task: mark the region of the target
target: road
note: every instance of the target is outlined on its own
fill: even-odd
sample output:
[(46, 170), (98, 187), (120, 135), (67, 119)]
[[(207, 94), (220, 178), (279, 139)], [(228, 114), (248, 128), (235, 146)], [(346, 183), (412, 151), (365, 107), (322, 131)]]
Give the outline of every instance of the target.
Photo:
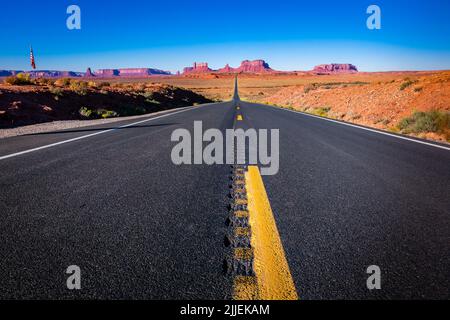
[[(0, 145), (0, 298), (15, 299), (231, 299), (233, 279), (223, 271), (225, 222), (229, 213), (229, 165), (173, 165), (170, 156), (174, 143), (169, 139), (176, 128), (192, 130), (194, 121), (201, 120), (204, 128), (232, 129), (236, 115), (235, 102), (231, 101), (180, 110), (136, 124), (136, 120), (57, 132), (2, 139)], [(300, 299), (450, 299), (450, 150), (403, 139), (278, 108), (240, 101), (242, 124), (247, 128), (280, 129), (280, 169), (277, 175), (263, 177), (264, 183), (292, 276)], [(81, 269), (82, 290), (66, 289), (66, 267), (77, 264)], [(368, 290), (366, 268), (375, 264), (381, 268), (381, 290)], [(16, 153), (48, 145), (52, 145), (22, 154)]]

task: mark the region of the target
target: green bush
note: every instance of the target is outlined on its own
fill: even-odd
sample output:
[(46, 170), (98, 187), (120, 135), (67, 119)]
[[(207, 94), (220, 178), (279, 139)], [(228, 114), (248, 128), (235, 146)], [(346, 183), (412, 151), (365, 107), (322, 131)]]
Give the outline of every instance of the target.
[(50, 92), (56, 96), (60, 97), (62, 96), (64, 91), (63, 90), (63, 89), (56, 87), (51, 87), (49, 90)]
[(86, 118), (93, 118), (91, 119), (100, 118), (107, 118), (116, 117), (120, 115), (116, 112), (116, 111), (104, 109), (98, 109), (94, 110), (89, 108), (90, 107), (83, 107), (79, 109), (79, 114), (82, 116)]
[(100, 116), (102, 118), (106, 118), (117, 117), (118, 115), (118, 113), (114, 111), (110, 110), (100, 109), (99, 108), (96, 112), (98, 116)]
[(109, 87), (112, 85), (108, 82), (101, 82), (96, 85), (100, 88)]
[(89, 118), (93, 115), (94, 111), (93, 110), (86, 107), (83, 107), (79, 109), (79, 114), (84, 117)]
[(43, 85), (52, 86), (54, 85), (54, 80), (47, 78), (39, 78), (35, 80), (35, 83), (39, 85)]
[(404, 82), (401, 84), (400, 89), (402, 91), (409, 87), (410, 86), (418, 82), (419, 81), (415, 80), (414, 81), (407, 78), (406, 78)]
[(80, 95), (87, 95), (88, 83), (84, 81), (71, 80), (70, 82), (69, 89), (75, 92)]
[(332, 109), (329, 107), (321, 107), (319, 108), (314, 108), (311, 113), (312, 113), (319, 116), (323, 117), (327, 117), (328, 116), (328, 112)]
[(11, 76), (6, 78), (4, 81), (6, 83), (12, 85), (29, 85), (33, 83), (30, 79), (30, 74), (22, 73), (20, 73), (15, 76)]
[(411, 133), (434, 132), (442, 132), (450, 128), (450, 113), (446, 112), (434, 111), (427, 112), (416, 112), (411, 116), (403, 119), (399, 122), (398, 127), (403, 133)]
[(69, 78), (60, 78), (55, 81), (55, 85), (60, 86), (69, 86), (71, 83), (71, 79)]

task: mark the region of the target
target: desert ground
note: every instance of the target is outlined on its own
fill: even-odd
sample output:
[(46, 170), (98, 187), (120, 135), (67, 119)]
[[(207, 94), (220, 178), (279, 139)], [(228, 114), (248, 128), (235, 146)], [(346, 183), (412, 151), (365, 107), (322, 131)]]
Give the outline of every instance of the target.
[[(443, 142), (450, 142), (450, 71), (428, 72), (398, 72), (315, 75), (308, 73), (253, 75), (239, 75), (239, 91), (241, 99), (249, 101), (279, 106), (376, 128)], [(233, 82), (233, 76), (203, 75), (201, 76), (161, 78), (157, 82), (187, 88), (213, 100), (225, 100), (231, 98)]]
[[(287, 108), (394, 132), (446, 143), (450, 142), (450, 71), (424, 71), (422, 72), (398, 72), (335, 74), (320, 75), (303, 72), (256, 74), (239, 74), (239, 94), (243, 100)], [(79, 79), (40, 79), (22, 83), (6, 83), (6, 78), (0, 86), (0, 128), (8, 128), (59, 120), (78, 120), (136, 115), (207, 102), (229, 100), (233, 92), (235, 74), (193, 74), (188, 76), (161, 76), (142, 79), (105, 78)]]

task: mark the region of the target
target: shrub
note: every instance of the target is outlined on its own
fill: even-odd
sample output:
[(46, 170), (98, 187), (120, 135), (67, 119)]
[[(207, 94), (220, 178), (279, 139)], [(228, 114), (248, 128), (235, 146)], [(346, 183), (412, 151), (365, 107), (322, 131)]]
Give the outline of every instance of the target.
[(101, 82), (96, 85), (100, 88), (109, 87), (110, 87), (110, 83), (108, 82)]
[(99, 116), (103, 118), (107, 118), (116, 117), (118, 116), (118, 113), (114, 111), (110, 110), (100, 109), (99, 108), (96, 112), (98, 116)]
[(38, 78), (40, 79), (36, 79), (35, 82), (36, 84), (43, 85), (51, 86), (54, 85), (54, 80), (47, 78)]
[(69, 87), (70, 89), (80, 95), (86, 95), (88, 86), (87, 82), (83, 81), (71, 80)]
[(321, 108), (316, 108), (310, 113), (312, 113), (316, 115), (323, 117), (327, 117), (328, 116), (328, 112), (332, 109), (329, 107), (319, 107)]
[(89, 118), (93, 115), (94, 111), (90, 109), (87, 107), (83, 107), (79, 109), (79, 114), (84, 117)]
[(147, 99), (152, 99), (154, 95), (154, 92), (150, 91), (146, 91), (141, 94), (141, 95)]
[(427, 112), (416, 112), (411, 116), (403, 119), (399, 122), (398, 127), (403, 133), (411, 133), (434, 132), (442, 132), (450, 128), (450, 113), (446, 112), (434, 111)]
[(404, 83), (403, 81), (402, 85), (401, 83), (400, 90), (402, 91), (406, 89), (408, 87), (418, 82), (419, 81), (415, 80), (413, 81), (408, 78), (406, 78)]
[(421, 92), (423, 89), (423, 87), (415, 87), (414, 90), (414, 92)]
[(63, 95), (63, 90), (61, 88), (55, 87), (53, 87), (49, 89), (50, 92), (56, 96), (60, 97), (61, 96)]
[(59, 78), (61, 79), (57, 79), (54, 84), (57, 86), (69, 86), (71, 82), (71, 79), (69, 78)]
[(148, 103), (153, 104), (157, 104), (157, 105), (161, 104), (161, 102), (157, 100), (153, 99), (146, 99), (145, 101)]
[(15, 76), (12, 76), (8, 77), (4, 80), (5, 82), (6, 83), (12, 85), (28, 85), (33, 83), (30, 79), (30, 74), (22, 73), (20, 73)]

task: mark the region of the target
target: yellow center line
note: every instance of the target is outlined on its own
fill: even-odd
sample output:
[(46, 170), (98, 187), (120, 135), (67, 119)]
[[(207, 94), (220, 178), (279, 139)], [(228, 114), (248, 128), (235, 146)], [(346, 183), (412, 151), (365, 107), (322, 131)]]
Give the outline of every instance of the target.
[(239, 114), (238, 116), (237, 114), (237, 121), (242, 121), (243, 120), (243, 116)]
[(234, 283), (234, 291), (233, 298), (237, 300), (246, 300), (250, 299), (267, 300), (297, 300), (298, 296), (286, 258), (270, 204), (259, 170), (257, 166), (249, 166), (248, 170), (245, 174), (248, 202), (249, 222), (251, 229), (251, 246), (253, 250), (255, 277), (240, 276), (235, 278)]

